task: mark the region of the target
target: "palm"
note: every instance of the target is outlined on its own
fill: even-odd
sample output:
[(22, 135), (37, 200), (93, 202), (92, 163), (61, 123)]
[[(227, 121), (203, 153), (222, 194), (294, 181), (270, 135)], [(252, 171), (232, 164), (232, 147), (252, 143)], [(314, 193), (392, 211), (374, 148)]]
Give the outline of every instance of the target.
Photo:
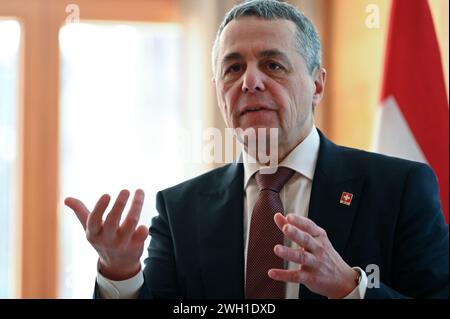
[(137, 190), (128, 213), (122, 223), (119, 223), (124, 209), (130, 194), (127, 190), (122, 190), (118, 196), (112, 208), (103, 221), (103, 215), (110, 201), (110, 195), (103, 195), (98, 201), (91, 213), (80, 200), (73, 198), (67, 198), (64, 203), (73, 210), (80, 221), (86, 233), (86, 238), (98, 253), (100, 260), (100, 267), (103, 274), (111, 279), (116, 280), (126, 279), (139, 271), (140, 267), (140, 258), (142, 254), (145, 240), (148, 235), (148, 230), (146, 226), (142, 225), (138, 226), (139, 219), (141, 212), (145, 195), (142, 190)]

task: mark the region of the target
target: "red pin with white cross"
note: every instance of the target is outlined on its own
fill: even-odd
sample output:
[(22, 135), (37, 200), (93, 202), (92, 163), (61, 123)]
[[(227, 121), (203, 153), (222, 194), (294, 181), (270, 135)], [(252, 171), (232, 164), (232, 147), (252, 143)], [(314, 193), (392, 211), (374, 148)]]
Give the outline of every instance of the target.
[(340, 203), (345, 205), (350, 206), (353, 197), (353, 193), (343, 192), (341, 196)]

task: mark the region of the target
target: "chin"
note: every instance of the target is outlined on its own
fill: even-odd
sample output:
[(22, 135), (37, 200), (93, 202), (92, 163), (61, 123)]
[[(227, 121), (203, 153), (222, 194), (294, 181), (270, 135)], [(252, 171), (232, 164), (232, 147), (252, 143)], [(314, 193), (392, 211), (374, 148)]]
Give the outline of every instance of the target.
[[(237, 139), (245, 144), (248, 144), (249, 140), (247, 139), (251, 138), (255, 140), (256, 144), (260, 144), (259, 143), (258, 139), (262, 137), (269, 143), (271, 136), (271, 129), (275, 128), (279, 130), (275, 134), (275, 136), (272, 136), (272, 140), (276, 136), (277, 140), (279, 138), (280, 130), (279, 126), (259, 125), (253, 125), (249, 126), (240, 126), (234, 130), (237, 136)], [(259, 131), (264, 128), (265, 132)]]
[(251, 129), (255, 131), (256, 132), (261, 129), (265, 129), (267, 135), (269, 134), (270, 130), (271, 129), (275, 128), (279, 130), (280, 129), (278, 126), (278, 125), (258, 124), (253, 124), (255, 125), (246, 125), (240, 126), (241, 129), (245, 131), (246, 130)]
[(240, 118), (238, 122), (236, 122), (240, 125), (238, 126), (244, 129), (247, 128), (270, 128), (279, 127), (279, 121), (273, 118), (266, 118), (268, 117), (263, 118), (254, 116), (253, 117), (247, 116), (245, 116)]

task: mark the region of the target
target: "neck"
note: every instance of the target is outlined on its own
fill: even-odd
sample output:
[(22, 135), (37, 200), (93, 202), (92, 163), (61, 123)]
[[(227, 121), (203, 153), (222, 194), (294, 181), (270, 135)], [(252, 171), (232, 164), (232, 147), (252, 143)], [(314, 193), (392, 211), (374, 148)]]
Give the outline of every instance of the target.
[(312, 124), (302, 130), (301, 134), (299, 134), (295, 137), (288, 139), (284, 142), (280, 140), (274, 149), (269, 143), (266, 146), (266, 150), (269, 148), (270, 152), (261, 158), (258, 151), (254, 152), (249, 152), (247, 145), (243, 145), (245, 150), (250, 156), (256, 155), (256, 161), (262, 166), (275, 166), (282, 162), (299, 144), (303, 142), (310, 133), (313, 127)]

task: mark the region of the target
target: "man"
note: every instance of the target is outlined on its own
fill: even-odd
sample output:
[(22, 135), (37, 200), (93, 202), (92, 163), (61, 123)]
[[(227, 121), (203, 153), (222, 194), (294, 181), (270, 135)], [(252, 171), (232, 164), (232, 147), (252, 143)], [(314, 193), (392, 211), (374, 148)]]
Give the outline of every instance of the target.
[[(158, 216), (153, 219), (149, 232), (152, 237), (144, 270), (139, 261), (148, 232), (145, 226), (137, 226), (144, 197), (142, 190), (136, 192), (128, 214), (120, 226), (119, 221), (129, 196), (129, 191), (123, 190), (103, 223), (102, 216), (110, 200), (108, 195), (102, 196), (93, 211), (89, 212), (80, 200), (67, 198), (65, 203), (74, 210), (86, 231), (87, 239), (99, 253), (96, 295), (105, 298), (121, 297), (178, 298), (365, 298), (448, 298), (448, 229), (443, 220), (435, 176), (427, 165), (336, 146), (314, 127), (314, 110), (322, 98), (325, 82), (325, 71), (321, 66), (321, 43), (311, 22), (294, 7), (277, 1), (259, 0), (241, 4), (230, 11), (219, 28), (213, 51), (214, 82), (216, 87), (218, 103), (227, 126), (238, 129), (278, 128), (277, 150), (279, 166), (275, 174), (264, 174), (264, 165), (243, 157), (244, 163), (231, 164), (157, 193)], [(364, 270), (367, 266), (379, 270), (370, 284)], [(246, 154), (252, 150), (245, 144)]]

